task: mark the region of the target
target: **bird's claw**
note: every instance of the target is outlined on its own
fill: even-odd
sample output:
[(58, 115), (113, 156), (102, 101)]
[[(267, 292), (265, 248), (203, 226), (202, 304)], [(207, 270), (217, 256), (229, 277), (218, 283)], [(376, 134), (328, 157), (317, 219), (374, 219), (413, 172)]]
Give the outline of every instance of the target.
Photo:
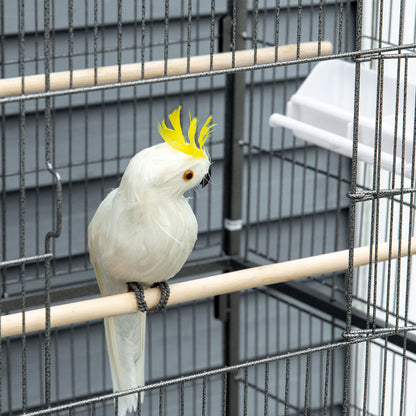
[(160, 282), (154, 283), (152, 287), (159, 287), (161, 294), (158, 304), (152, 309), (153, 312), (160, 311), (165, 311), (167, 308), (167, 304), (169, 299), (170, 293), (170, 289), (169, 284), (165, 281)]
[(142, 312), (149, 312), (149, 309), (147, 304), (144, 298), (144, 289), (142, 285), (140, 285), (136, 282), (129, 282), (127, 283), (128, 289), (129, 291), (133, 291), (135, 293), (139, 311)]
[(158, 304), (154, 308), (150, 310), (144, 298), (144, 291), (143, 286), (135, 282), (128, 282), (127, 284), (129, 291), (133, 291), (135, 293), (137, 301), (139, 312), (149, 312), (165, 311), (167, 307), (168, 300), (170, 295), (170, 287), (166, 281), (159, 282), (154, 283), (152, 287), (159, 287), (161, 294)]

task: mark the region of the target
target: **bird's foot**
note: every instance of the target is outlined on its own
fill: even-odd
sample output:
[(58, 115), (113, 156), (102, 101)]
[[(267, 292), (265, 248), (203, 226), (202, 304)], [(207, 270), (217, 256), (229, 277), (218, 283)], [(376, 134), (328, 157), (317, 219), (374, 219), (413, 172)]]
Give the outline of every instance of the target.
[(144, 298), (144, 291), (143, 286), (135, 282), (128, 282), (127, 284), (129, 291), (133, 291), (135, 293), (137, 301), (139, 311), (143, 312), (147, 312), (151, 311), (153, 312), (166, 310), (168, 301), (170, 294), (170, 288), (166, 281), (161, 282), (153, 283), (152, 287), (159, 287), (161, 294), (160, 299), (157, 305), (151, 310), (149, 308)]

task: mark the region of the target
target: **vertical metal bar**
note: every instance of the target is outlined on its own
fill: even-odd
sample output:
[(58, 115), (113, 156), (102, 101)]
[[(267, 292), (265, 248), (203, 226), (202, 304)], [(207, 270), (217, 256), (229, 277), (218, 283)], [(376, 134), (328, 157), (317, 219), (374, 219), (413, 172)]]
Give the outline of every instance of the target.
[[(380, 169), (382, 141), (382, 125), (383, 103), (383, 89), (384, 67), (384, 61), (381, 59), (379, 63), (377, 79), (376, 115), (377, 113), (375, 128), (376, 135), (375, 138), (375, 153), (373, 189), (379, 192), (380, 188), (380, 177), (381, 173)], [(380, 201), (377, 197), (373, 204), (371, 229), (374, 227), (374, 241), (370, 241), (370, 246), (374, 248), (374, 274), (373, 297), (373, 308), (372, 325), (374, 329), (375, 325), (377, 306), (377, 292), (378, 270), (377, 264), (378, 262), (378, 247), (379, 233), (380, 211)], [(370, 257), (370, 271), (372, 261)], [(368, 300), (369, 306), (371, 303), (370, 298)], [(369, 288), (371, 288), (371, 284), (369, 284)], [(371, 240), (373, 237), (371, 234)]]
[[(295, 359), (297, 364), (297, 381), (298, 379), (297, 388), (297, 397), (296, 401), (297, 405), (297, 408), (300, 412), (301, 406), (300, 408), (301, 400), (301, 392), (302, 386), (301, 388), (302, 372), (302, 361), (303, 357), (298, 355)], [(297, 335), (296, 346), (301, 345), (302, 329), (302, 312), (296, 308), (289, 306), (294, 312), (297, 316), (297, 321), (295, 325), (294, 325), (297, 330)]]
[(274, 38), (275, 56), (275, 60), (277, 63), (278, 57), (279, 35), (280, 35), (280, 0), (276, 0), (276, 4), (275, 9), (276, 10), (275, 15), (275, 34)]
[(264, 412), (264, 416), (268, 416), (268, 412), (269, 404), (268, 406), (269, 388), (269, 363), (266, 363), (265, 366), (265, 371), (264, 390), (264, 406), (263, 408)]
[[(192, 24), (192, 0), (188, 0), (187, 17), (187, 37), (186, 42), (187, 48), (186, 46), (187, 67), (186, 72), (189, 73), (190, 71), (190, 66), (191, 48), (191, 44)], [(182, 52), (181, 55), (182, 57)]]
[(290, 383), (290, 358), (286, 359), (286, 367), (285, 386), (285, 397), (284, 406), (285, 404), (284, 411), (284, 415), (287, 416), (289, 415), (289, 401)]
[(330, 362), (331, 350), (327, 350), (326, 352), (325, 369), (324, 398), (323, 409), (323, 415), (326, 416), (328, 413), (328, 400), (329, 388), (330, 368)]
[[(213, 212), (217, 213), (217, 209), (213, 209), (213, 187), (209, 187), (208, 192), (208, 200), (209, 202), (207, 206), (207, 234), (206, 243), (208, 247), (212, 245), (212, 224)], [(210, 15), (210, 71), (214, 70), (213, 69), (213, 55), (215, 50), (214, 46), (215, 38), (215, 0), (211, 0)], [(209, 114), (213, 114), (214, 110), (214, 77), (210, 77), (210, 87), (209, 110)], [(213, 147), (211, 140), (209, 143), (209, 150), (211, 154)]]
[[(297, 47), (296, 54), (296, 59), (299, 59), (300, 53), (301, 34), (302, 32), (302, 0), (298, 0), (297, 20), (297, 32), (296, 43)], [(297, 72), (299, 67), (300, 66), (297, 66)]]
[[(117, 152), (116, 156), (117, 172), (117, 177), (121, 178), (120, 164), (121, 158), (121, 93), (120, 88), (117, 88), (116, 113), (116, 134)], [(118, 81), (121, 82), (121, 76), (122, 54), (122, 0), (118, 0), (117, 9), (117, 54), (118, 76)]]
[[(26, 125), (25, 102), (20, 100), (19, 105), (20, 120), (19, 131), (19, 192), (20, 196), (19, 201), (19, 257), (25, 257), (25, 246), (26, 232), (25, 228), (26, 214), (26, 187), (25, 183), (26, 145), (26, 140), (25, 133)], [(20, 271), (19, 275), (21, 287), (22, 325), (22, 361), (21, 365), (22, 375), (21, 397), (22, 401), (22, 412), (25, 413), (27, 404), (27, 368), (26, 333), (25, 334), (26, 323), (25, 319), (26, 305), (25, 264), (20, 265)], [(25, 90), (24, 80), (25, 70), (25, 15), (24, 0), (20, 0), (18, 4), (19, 54), (19, 74), (22, 78), (22, 94)]]
[[(51, 403), (50, 390), (50, 378), (51, 374), (50, 367), (50, 336), (51, 332), (50, 323), (50, 307), (51, 303), (50, 294), (50, 280), (51, 268), (50, 260), (47, 259), (45, 263), (45, 287), (46, 297), (45, 301), (46, 315), (45, 350), (45, 401), (46, 407), (50, 407)], [(50, 0), (44, 0), (44, 51), (45, 59), (44, 63), (45, 81), (45, 90), (49, 90), (50, 78), (50, 37), (49, 26), (50, 4)], [(46, 97), (45, 100), (45, 159), (47, 164), (50, 163), (50, 123), (51, 119), (50, 108), (50, 98)], [(45, 251), (46, 253), (50, 252), (50, 239), (47, 234), (45, 245)]]
[[(188, 0), (187, 22), (187, 36), (186, 40), (187, 50), (187, 69), (189, 72), (190, 66), (191, 40), (192, 26), (192, 0)], [(194, 54), (199, 55), (200, 23), (200, 1), (198, 0), (196, 3), (196, 38)], [(194, 110), (196, 114), (198, 114), (199, 94), (199, 79), (197, 78), (194, 80), (195, 84), (194, 88), (195, 92), (193, 97), (194, 99)], [(193, 192), (194, 196), (192, 198), (192, 208), (197, 218), (198, 216), (196, 200), (196, 191), (194, 188)], [(183, 85), (181, 82), (181, 88)], [(181, 89), (181, 95), (183, 92)]]
[(254, 5), (254, 10), (252, 10), (253, 18), (253, 64), (256, 65), (257, 63), (257, 59), (258, 39), (258, 33), (259, 13), (259, 0), (255, 0), (253, 1)]
[[(148, 104), (149, 110), (148, 114), (149, 128), (149, 132), (148, 141), (149, 145), (153, 144), (152, 141), (152, 132), (153, 118), (152, 120), (153, 112), (153, 84), (149, 84), (149, 93)], [(150, 47), (149, 54), (149, 59), (152, 60), (153, 58), (153, 29), (154, 31), (153, 26), (152, 24), (150, 28), (149, 39), (149, 43)], [(153, 2), (150, 2), (149, 9), (150, 21), (154, 20), (153, 19)]]
[(178, 308), (177, 313), (177, 326), (178, 330), (177, 341), (177, 345), (178, 355), (177, 360), (178, 374), (181, 374), (182, 370), (182, 353), (181, 355), (182, 349), (182, 341), (183, 337), (182, 328), (182, 317), (181, 308)]
[[(43, 342), (43, 334), (39, 333), (38, 337), (37, 335), (38, 361), (37, 370), (41, 376), (44, 367), (43, 358), (43, 351), (44, 347)], [(40, 377), (38, 389), (39, 395), (39, 397), (42, 397), (44, 393), (44, 385), (42, 377)]]
[(160, 387), (159, 390), (159, 416), (163, 416), (163, 410), (164, 394), (163, 387)]
[[(262, 132), (263, 123), (259, 123), (258, 144), (259, 149), (257, 169), (257, 186), (256, 209), (256, 252), (260, 251), (259, 250), (261, 219), (260, 215), (262, 196), (261, 194), (262, 162), (263, 155), (261, 150), (263, 147), (263, 130)], [(258, 10), (259, 4), (258, 0), (254, 0), (254, 9), (252, 12), (253, 16), (252, 21), (253, 29), (253, 39), (252, 43), (253, 49), (253, 63), (256, 64), (257, 60), (258, 32), (259, 13)], [(252, 118), (251, 123), (256, 119), (253, 114), (254, 106), (255, 75), (253, 70), (250, 74), (251, 79), (250, 86), (250, 107), (251, 111), (250, 118)], [(261, 71), (262, 81), (262, 85), (260, 91), (260, 109), (258, 116), (262, 121), (264, 101), (264, 70)], [(253, 134), (250, 131), (250, 140)], [(264, 255), (267, 256), (267, 250)], [(248, 201), (252, 198), (248, 197)]]
[[(213, 57), (214, 51), (215, 23), (215, 0), (211, 0), (211, 5), (210, 26), (210, 71), (214, 70), (213, 69)], [(211, 80), (213, 79), (211, 76)]]
[[(254, 356), (257, 357), (259, 356), (259, 345), (260, 341), (259, 330), (260, 323), (259, 302), (259, 292), (255, 290), (254, 295), (254, 320), (255, 324), (253, 342)], [(254, 371), (254, 383), (257, 387), (259, 385), (258, 378), (259, 366), (255, 366), (252, 370), (252, 375)], [(258, 399), (258, 394), (254, 393), (254, 409), (257, 409)]]
[[(1, 140), (1, 220), (2, 260), (6, 260), (7, 253), (6, 252), (6, 174), (6, 154), (5, 125), (6, 121), (5, 116), (5, 104), (1, 104), (1, 122), (0, 126)], [(4, 35), (5, 28), (4, 9), (4, 0), (0, 0), (0, 77), (5, 78), (5, 59), (4, 46), (5, 42)], [(3, 268), (0, 270), (1, 276), (0, 309), (0, 313), (2, 313), (2, 301), (6, 294), (6, 272)], [(0, 374), (3, 375), (4, 370), (3, 355), (4, 353), (3, 344), (0, 340)], [(0, 413), (3, 413), (3, 385), (2, 381), (3, 377), (0, 377)], [(9, 398), (9, 408), (11, 408), (11, 401)], [(6, 342), (6, 352), (7, 350), (7, 340)]]
[[(84, 266), (86, 270), (90, 263), (88, 253), (88, 186), (89, 166), (88, 162), (89, 146), (89, 95), (87, 91), (84, 96), (84, 149), (83, 147), (84, 155), (84, 177), (83, 181), (84, 201), (83, 209), (84, 209), (83, 223), (84, 235)], [(87, 69), (89, 63), (88, 56), (89, 43), (88, 24), (89, 17), (88, 14), (88, 0), (84, 0), (84, 18), (85, 22), (84, 31), (84, 64)]]
[[(106, 388), (107, 366), (107, 359), (106, 340), (104, 326), (102, 322), (100, 330), (101, 338), (101, 340), (100, 345), (101, 343), (101, 349), (99, 353), (101, 354), (102, 360), (101, 364), (102, 370), (102, 384), (101, 388), (104, 392)], [(140, 411), (139, 413), (141, 402), (140, 398), (140, 394), (139, 397), (138, 401), (140, 405), (138, 405), (138, 413), (140, 416)], [(103, 405), (104, 415), (106, 415), (107, 411), (107, 407)]]
[[(321, 44), (323, 39), (324, 33), (324, 23), (325, 19), (324, 12), (324, 7), (323, 9), (324, 4), (323, 0), (320, 0), (319, 4), (319, 8), (318, 29), (318, 48), (317, 53), (318, 51), (318, 56), (321, 55)], [(313, 16), (313, 12), (311, 7), (311, 17)], [(337, 19), (335, 17), (334, 21), (336, 22)], [(311, 25), (311, 30), (312, 28), (312, 23)]]
[[(40, 168), (40, 163), (39, 159), (40, 151), (40, 132), (39, 126), (40, 122), (39, 105), (39, 100), (36, 100), (35, 105), (35, 156), (36, 154), (35, 163), (35, 171), (36, 169), (35, 178), (35, 224), (36, 222), (35, 231), (35, 252), (40, 254), (40, 240), (41, 242), (40, 233), (40, 190), (39, 186)], [(35, 46), (34, 50), (37, 57), (39, 56), (39, 39), (38, 14), (35, 14)], [(36, 74), (40, 72), (39, 58), (37, 58), (35, 62), (35, 68)], [(41, 274), (40, 270), (39, 263), (36, 263), (36, 277), (39, 277)], [(38, 10), (38, 0), (35, 0), (35, 10)]]
[[(348, 241), (349, 251), (349, 255), (348, 268), (346, 276), (346, 294), (347, 302), (346, 325), (346, 333), (351, 332), (352, 320), (352, 285), (354, 269), (353, 264), (354, 254), (356, 202), (352, 200), (350, 205), (349, 220), (349, 237)], [(355, 80), (354, 103), (353, 130), (353, 147), (351, 179), (351, 193), (355, 193), (357, 188), (357, 160), (358, 142), (359, 120), (360, 88), (360, 71), (361, 67), (358, 61), (355, 66)], [(350, 379), (351, 353), (351, 347), (349, 344), (345, 349), (344, 383), (343, 402), (343, 416), (349, 415), (349, 401)], [(362, 15), (361, 7), (359, 9), (358, 16), (358, 20), (361, 21)]]
[[(339, 54), (342, 53), (344, 44), (343, 46), (344, 31), (343, 29), (344, 27), (343, 22), (344, 24), (344, 2), (343, 0), (339, 0), (339, 13), (338, 34), (338, 46), (337, 50)], [(346, 49), (345, 46), (344, 49)]]
[(184, 390), (184, 381), (180, 382), (180, 415), (183, 416), (184, 414), (185, 405)]
[[(279, 261), (283, 258), (283, 254), (282, 245), (285, 249), (288, 245), (288, 252), (287, 258), (290, 258), (291, 232), (292, 224), (292, 220), (290, 217), (288, 222), (283, 220), (283, 202), (284, 198), (279, 198), (277, 214), (278, 215), (276, 239), (276, 260)], [(286, 65), (283, 70), (284, 72), (283, 91), (280, 98), (284, 104), (287, 102), (288, 88), (288, 68)], [(284, 178), (286, 174), (284, 168), (285, 162), (283, 156), (280, 161), (279, 178), (279, 189), (281, 194), (284, 187)], [(289, 222), (289, 233), (288, 244), (286, 241), (282, 244), (284, 232), (281, 232), (284, 223)], [(286, 129), (282, 129), (281, 138), (281, 146), (282, 152), (285, 152), (286, 134)], [(289, 23), (287, 22), (286, 27), (284, 41), (289, 42)], [(287, 11), (287, 21), (288, 21), (290, 17), (290, 7)], [(277, 46), (274, 53), (277, 60)], [(292, 167), (291, 175), (294, 176), (293, 167)], [(280, 20), (280, 13), (279, 18)]]
[[(6, 203), (6, 189), (7, 185), (6, 178), (6, 139), (5, 141), (6, 133), (6, 117), (5, 104), (1, 104), (1, 186), (2, 184), (1, 193), (1, 219), (2, 259), (6, 261), (7, 255), (7, 233), (6, 226), (7, 222)], [(5, 25), (4, 0), (0, 0), (0, 77), (5, 79)], [(6, 275), (6, 269), (2, 268), (0, 272), (1, 274), (1, 300), (7, 295)], [(0, 399), (1, 397), (1, 376), (0, 378)], [(0, 370), (1, 368), (1, 350), (0, 348)], [(1, 400), (0, 402), (0, 412), (1, 410)]]
[(114, 416), (118, 416), (119, 414), (119, 397), (116, 397), (114, 403)]
[(87, 358), (86, 367), (85, 365), (86, 375), (86, 390), (89, 397), (91, 394), (91, 360), (90, 358), (92, 354), (91, 353), (91, 334), (90, 325), (88, 321), (85, 326), (85, 334), (86, 338), (85, 349), (86, 347), (85, 355)]
[(304, 416), (307, 416), (310, 412), (310, 383), (311, 363), (311, 355), (309, 352), (306, 356), (306, 368), (305, 379), (304, 394)]
[[(73, 122), (72, 101), (72, 94), (68, 94), (68, 99), (68, 252), (69, 272), (72, 272), (72, 205), (73, 201), (72, 196), (72, 145), (73, 132), (72, 127)], [(70, 74), (69, 87), (73, 88), (73, 58), (74, 38), (73, 15), (73, 0), (68, 0), (68, 32), (69, 30), (68, 39), (68, 69)]]
[[(100, 107), (101, 125), (101, 160), (100, 166), (101, 170), (100, 191), (100, 200), (103, 200), (105, 195), (104, 191), (105, 187), (104, 179), (105, 179), (105, 122), (105, 89), (101, 93), (101, 103)], [(101, 5), (101, 50), (102, 48), (101, 57), (101, 65), (104, 66), (105, 64), (105, 5), (104, 0), (102, 0)], [(104, 411), (106, 411), (106, 407), (104, 407)]]
[(98, 73), (97, 69), (98, 65), (98, 0), (94, 0), (94, 13), (93, 11), (94, 19), (94, 33), (93, 48), (93, 52), (94, 78), (94, 85), (97, 85), (97, 79)]
[[(281, 313), (280, 312), (282, 308), (281, 307), (281, 303), (277, 298), (276, 300), (276, 314), (277, 318), (276, 333), (276, 353), (280, 352), (281, 329), (280, 320)], [(281, 360), (276, 365), (275, 379), (276, 389), (277, 392), (280, 392), (281, 379), (281, 368), (283, 364)], [(278, 403), (276, 405), (276, 411), (281, 408), (280, 407)], [(279, 394), (279, 399), (280, 397), (280, 393)]]
[(122, 0), (118, 0), (117, 7), (117, 54), (118, 76), (118, 82), (121, 82), (121, 74), (122, 52)]
[(146, 1), (142, 0), (142, 4), (141, 25), (141, 75), (142, 79), (144, 79), (145, 74), (144, 73), (145, 51), (146, 33)]
[[(246, 249), (246, 258), (248, 255), (248, 251), (250, 248), (250, 239), (254, 240), (254, 243), (252, 247), (257, 253), (259, 248), (258, 245), (258, 239), (260, 222), (259, 217), (259, 210), (260, 174), (259, 170), (261, 165), (260, 161), (262, 156), (260, 151), (257, 153), (258, 163), (258, 171), (257, 196), (253, 199), (258, 203), (254, 204), (252, 198), (247, 198), (246, 205), (247, 214), (245, 235), (246, 241), (245, 245)], [(253, 151), (254, 124), (255, 120), (254, 113), (254, 71), (250, 71), (249, 103), (249, 108), (248, 112), (249, 124), (247, 133), (248, 135), (248, 149), (249, 153), (247, 159), (247, 195), (252, 195), (252, 182), (254, 182), (253, 174), (254, 170), (253, 165), (254, 158)], [(251, 227), (251, 217), (256, 215), (255, 227)], [(251, 212), (251, 207), (253, 203), (253, 215)], [(250, 238), (253, 232), (255, 238)]]
[[(151, 316), (150, 316), (145, 319), (147, 319), (146, 326), (146, 346), (145, 350), (146, 354), (146, 360), (145, 360), (147, 367), (145, 370), (145, 374), (147, 379), (152, 379), (153, 377), (153, 367), (152, 362), (153, 358), (152, 349), (147, 347), (149, 346), (147, 345), (152, 345), (152, 338), (153, 328)], [(148, 405), (149, 413), (149, 414), (153, 414), (153, 400), (150, 400), (149, 407)]]
[(141, 416), (142, 414), (142, 399), (141, 401), (142, 394), (140, 393), (138, 393), (137, 398), (137, 416)]
[[(51, 140), (52, 144), (51, 149), (51, 156), (52, 164), (55, 165), (56, 157), (56, 148), (55, 144), (56, 134), (55, 123), (52, 122), (55, 118), (56, 111), (55, 106), (56, 97), (51, 97)], [(51, 4), (51, 34), (53, 40), (56, 32), (55, 25), (55, 4), (55, 0)], [(55, 59), (56, 55), (55, 48), (55, 43), (54, 40), (51, 44), (51, 71), (54, 72), (55, 70)], [(56, 202), (54, 198), (52, 201), (53, 214), (52, 217), (53, 222), (57, 221), (56, 220)], [(52, 269), (52, 274), (56, 274), (56, 261), (54, 257), (51, 259)], [(54, 238), (51, 242), (52, 244), (52, 253), (55, 253), (56, 247), (56, 242)]]
[(58, 348), (60, 336), (59, 332), (59, 328), (54, 329), (54, 335), (53, 339), (54, 343), (55, 359), (54, 358), (55, 372), (55, 392), (56, 390), (55, 397), (58, 402), (60, 398), (59, 394), (60, 388), (59, 382), (60, 376), (60, 362), (61, 362), (59, 354), (59, 346)]
[[(51, 121), (51, 107), (50, 98), (46, 97), (45, 100), (45, 161), (47, 169), (54, 178), (55, 186), (55, 211), (56, 209), (54, 230), (47, 233), (45, 237), (45, 253), (51, 253), (51, 239), (60, 237), (62, 225), (62, 182), (59, 174), (55, 169), (52, 160)], [(46, 317), (45, 321), (46, 325), (45, 334), (45, 399), (46, 407), (50, 407), (51, 403), (51, 338), (50, 315), (51, 298), (50, 293), (51, 261), (49, 257), (45, 262), (45, 301)], [(50, 53), (50, 0), (44, 0), (44, 52), (45, 58), (44, 62), (45, 84), (45, 91), (49, 91), (50, 87), (51, 58)]]
[[(404, 325), (407, 326), (409, 321), (409, 309), (410, 281), (412, 273), (411, 271), (412, 263), (412, 259), (410, 255), (410, 246), (411, 236), (414, 235), (414, 217), (415, 213), (414, 198), (415, 200), (414, 193), (410, 193), (409, 214), (408, 241), (409, 246), (407, 256), (407, 272), (406, 287), (405, 302)], [(408, 361), (407, 360), (407, 331), (403, 335), (403, 349), (402, 368), (401, 391), (409, 389), (409, 379), (404, 376), (409, 374), (407, 368)], [(415, 186), (415, 168), (416, 146), (415, 140), (414, 139), (412, 150), (412, 172), (410, 184), (411, 188)], [(413, 137), (416, 137), (416, 110), (415, 108), (414, 118)], [(403, 406), (401, 401), (400, 414), (404, 414)], [(406, 103), (405, 101), (403, 112), (405, 117), (406, 111)], [(405, 131), (403, 131), (403, 137), (405, 137)], [(408, 65), (406, 57), (406, 67)], [(405, 125), (403, 125), (403, 130), (405, 129)], [(406, 403), (406, 400), (402, 401)]]
[[(137, 151), (137, 90), (137, 86), (134, 86), (133, 91), (133, 123), (132, 130), (133, 128), (132, 155), (134, 155)], [(139, 19), (138, 14), (138, 0), (134, 0), (134, 25), (133, 23), (134, 31), (134, 41), (133, 39), (134, 49), (133, 56), (134, 62), (138, 62), (138, 23)], [(142, 12), (145, 13), (145, 9), (142, 8)], [(144, 18), (142, 15), (142, 22)]]
[[(194, 335), (192, 345), (192, 368), (195, 369), (197, 368), (197, 347), (196, 338)], [(192, 303), (191, 307), (192, 309), (191, 317), (192, 317), (191, 323), (192, 327), (192, 334), (197, 334), (196, 313), (195, 303)], [(196, 414), (196, 403), (197, 399), (196, 395), (196, 391), (195, 386), (193, 389), (192, 387), (193, 395), (192, 401), (193, 405), (193, 414)]]
[[(407, 95), (409, 63), (408, 59), (406, 56), (404, 70), (403, 101), (402, 138), (402, 150), (401, 148), (402, 162), (401, 171), (402, 175), (401, 190), (404, 186), (404, 173), (405, 153), (406, 139), (405, 141), (406, 133), (407, 103)], [(407, 334), (406, 331), (403, 335), (402, 365), (401, 374), (400, 409), (400, 415), (405, 415), (406, 391), (406, 386), (408, 381), (407, 376), (407, 366), (408, 362), (407, 357)], [(404, 313), (404, 325), (407, 326), (409, 318), (409, 299), (410, 285), (411, 261), (408, 257), (407, 262)], [(413, 229), (413, 217), (414, 209), (412, 204), (414, 196), (411, 192), (410, 199), (410, 204), (408, 208), (409, 212), (408, 241), (410, 243)], [(401, 25), (400, 32), (403, 32), (403, 23), (404, 3), (401, 4), (400, 25)], [(411, 184), (413, 185), (414, 174), (414, 170), (412, 170)], [(404, 204), (404, 196), (401, 192), (401, 203)], [(410, 251), (410, 245), (408, 251), (405, 255), (409, 257)], [(413, 143), (413, 157), (415, 152)], [(405, 226), (403, 226), (403, 233), (405, 233)], [(412, 158), (412, 164), (416, 163)], [(395, 312), (399, 315), (399, 311)]]
[(243, 415), (246, 416), (247, 416), (248, 406), (248, 369), (246, 366), (244, 369), (244, 380), (243, 399)]
[(75, 327), (71, 326), (70, 331), (70, 361), (71, 365), (70, 374), (71, 396), (75, 398), (75, 385), (76, 381), (75, 366), (75, 351), (74, 332), (74, 328)]
[[(377, 292), (377, 273), (378, 269), (377, 264), (379, 232), (379, 218), (380, 210), (379, 199), (372, 199), (371, 214), (370, 239), (370, 246), (368, 276), (368, 281), (367, 298), (366, 302), (367, 306), (367, 322), (366, 327), (370, 329), (371, 313), (371, 303), (373, 303), (372, 327), (375, 328)], [(383, 83), (384, 69), (383, 60), (378, 60), (377, 81), (376, 104), (376, 112), (374, 145), (373, 168), (373, 174), (372, 189), (378, 192), (380, 188), (380, 164), (382, 140), (382, 123), (381, 119), (382, 109)], [(364, 381), (363, 402), (362, 408), (365, 413), (367, 410), (368, 400), (369, 380), (370, 376), (369, 371), (370, 363), (369, 359), (370, 349), (370, 343), (366, 341), (365, 348)]]
[[(240, 143), (244, 137), (245, 73), (237, 73), (226, 76), (225, 109), (225, 126), (224, 135), (225, 139), (224, 152), (224, 173), (223, 206), (224, 226), (222, 247), (225, 254), (235, 256), (240, 254), (241, 223), (242, 217), (242, 185), (243, 151)], [(220, 317), (223, 321), (224, 346), (224, 365), (235, 365), (239, 359), (239, 294), (223, 295), (217, 299), (220, 312)], [(221, 51), (231, 50), (234, 56), (235, 50), (243, 49), (246, 45), (240, 34), (245, 31), (246, 23), (247, 9), (245, 1), (227, 0), (228, 18), (223, 19)], [(226, 415), (231, 416), (238, 415), (239, 394), (238, 383), (232, 373), (227, 373), (227, 401)]]
[(163, 353), (162, 355), (163, 359), (163, 376), (166, 377), (167, 375), (168, 356), (168, 352), (167, 339), (168, 339), (167, 334), (167, 323), (166, 314), (162, 314), (162, 331), (163, 349), (162, 347)]
[(224, 373), (223, 376), (223, 380), (222, 393), (223, 391), (222, 400), (222, 415), (225, 416), (227, 415), (227, 404), (228, 400), (227, 393), (228, 388), (227, 387), (227, 381), (228, 377), (227, 373)]
[(201, 416), (206, 416), (207, 400), (207, 379), (205, 375), (202, 380), (202, 405)]
[(164, 76), (167, 76), (168, 54), (169, 36), (169, 0), (165, 0), (165, 5), (164, 26)]

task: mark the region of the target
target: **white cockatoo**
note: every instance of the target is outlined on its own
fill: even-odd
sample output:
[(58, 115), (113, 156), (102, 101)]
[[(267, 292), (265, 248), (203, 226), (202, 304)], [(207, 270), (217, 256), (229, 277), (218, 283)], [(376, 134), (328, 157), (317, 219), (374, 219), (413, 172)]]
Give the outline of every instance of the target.
[[(180, 106), (168, 116), (173, 129), (167, 127), (164, 121), (157, 127), (165, 142), (145, 149), (137, 154), (130, 160), (118, 188), (112, 190), (99, 206), (89, 226), (88, 237), (90, 256), (102, 296), (124, 293), (128, 290), (127, 282), (137, 282), (139, 286), (135, 288), (136, 295), (157, 282), (164, 282), (174, 276), (182, 267), (193, 249), (197, 236), (197, 221), (184, 193), (199, 184), (205, 185), (209, 179), (210, 159), (203, 145), (212, 132), (211, 115), (201, 128), (196, 144), (197, 119), (190, 116), (190, 124), (186, 141), (180, 125)], [(144, 385), (145, 327), (146, 312), (137, 313), (105, 319), (105, 329), (114, 391), (121, 391)], [(123, 415), (137, 408), (137, 395), (129, 395), (119, 398), (119, 414)], [(167, 284), (160, 286), (163, 299), (168, 295)], [(146, 310), (146, 304), (143, 300), (138, 302), (140, 310)]]

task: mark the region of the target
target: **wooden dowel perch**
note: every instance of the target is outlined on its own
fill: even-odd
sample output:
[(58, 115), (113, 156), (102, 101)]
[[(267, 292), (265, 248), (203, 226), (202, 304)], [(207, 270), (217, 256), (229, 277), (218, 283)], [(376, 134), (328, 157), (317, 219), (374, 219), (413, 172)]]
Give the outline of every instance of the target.
[[(115, 83), (119, 82), (119, 65), (77, 70), (72, 71), (72, 88), (78, 88)], [(120, 66), (121, 82), (135, 81), (143, 79), (151, 79), (165, 76), (165, 60), (144, 62), (144, 75), (142, 79), (142, 67), (141, 63), (124, 64)], [(189, 71), (187, 58), (168, 59), (167, 64), (167, 76), (181, 75), (210, 71), (210, 55), (203, 55), (189, 58)], [(0, 79), (0, 97), (16, 96), (22, 94), (22, 77)], [(28, 94), (45, 92), (45, 74), (24, 76), (24, 93)], [(70, 71), (50, 73), (50, 91), (66, 89), (70, 88), (71, 75)], [(213, 54), (213, 70), (223, 70), (232, 68), (232, 52)], [(235, 51), (235, 68), (254, 65), (254, 50)], [(297, 44), (280, 46), (277, 48), (278, 61), (287, 61), (297, 59)], [(275, 47), (257, 48), (257, 64), (266, 64), (275, 62)], [(299, 44), (299, 58), (308, 58), (318, 56), (318, 41)], [(332, 53), (332, 46), (331, 42), (323, 41), (321, 45), (320, 55), (327, 55)]]
[[(174, 284), (170, 284), (171, 294), (167, 305), (171, 305), (218, 295), (239, 291), (256, 287), (284, 282), (306, 277), (344, 270), (348, 268), (349, 250), (337, 252), (252, 268)], [(107, 317), (137, 312), (137, 302), (133, 292), (70, 303), (51, 307), (50, 312), (51, 327), (56, 327)], [(22, 312), (1, 317), (1, 337), (22, 334)], [(45, 329), (45, 308), (25, 312), (25, 333)], [(379, 262), (398, 257), (399, 249), (399, 241), (395, 241), (389, 251), (389, 242), (378, 245), (377, 259)], [(369, 263), (370, 247), (366, 246), (354, 249), (354, 267), (365, 265)], [(400, 250), (401, 256), (412, 255), (416, 254), (416, 237), (412, 237), (410, 243), (410, 252), (407, 240), (402, 240)], [(145, 290), (145, 298), (150, 308), (154, 307), (158, 302), (160, 294), (159, 289), (153, 288)], [(372, 252), (372, 262), (375, 258), (374, 246)]]

